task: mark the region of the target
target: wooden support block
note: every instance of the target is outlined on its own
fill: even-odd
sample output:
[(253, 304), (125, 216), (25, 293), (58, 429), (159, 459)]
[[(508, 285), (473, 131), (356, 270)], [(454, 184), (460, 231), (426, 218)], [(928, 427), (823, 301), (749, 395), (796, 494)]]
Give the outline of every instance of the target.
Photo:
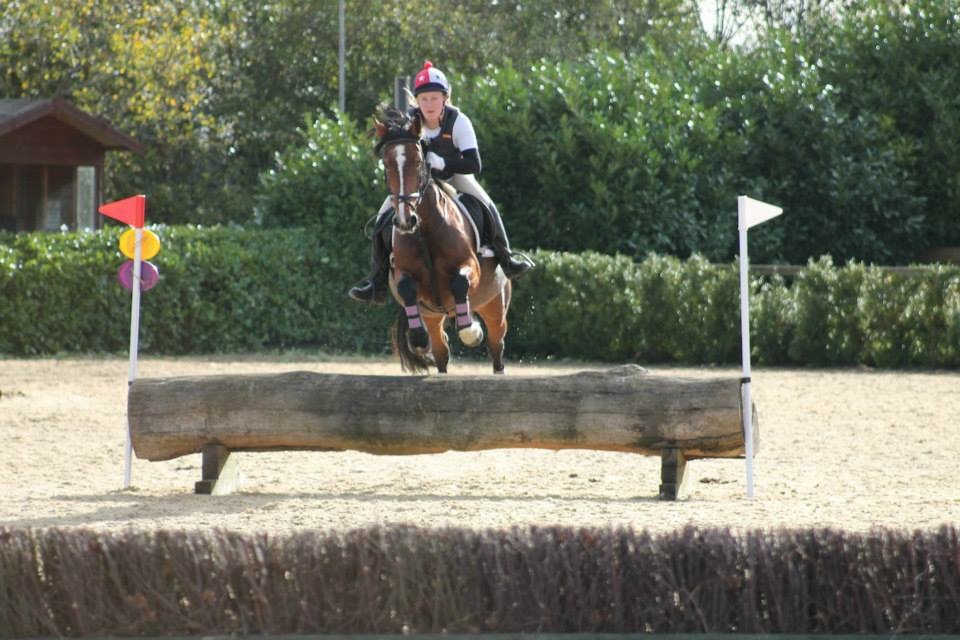
[(224, 445), (211, 443), (202, 445), (201, 480), (195, 483), (195, 493), (210, 495), (226, 495), (236, 490), (238, 483), (238, 467), (235, 456), (231, 456), (231, 452)]
[(682, 450), (674, 448), (666, 448), (661, 451), (661, 482), (659, 490), (659, 499), (664, 500), (677, 500), (683, 488), (686, 477), (686, 458)]

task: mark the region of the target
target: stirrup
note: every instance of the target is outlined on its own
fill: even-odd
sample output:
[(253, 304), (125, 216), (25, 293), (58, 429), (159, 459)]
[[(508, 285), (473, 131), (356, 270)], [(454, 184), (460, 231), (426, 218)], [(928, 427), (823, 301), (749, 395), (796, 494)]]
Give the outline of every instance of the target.
[(536, 263), (527, 255), (521, 252), (510, 251), (510, 258), (523, 263), (527, 264), (531, 268), (535, 267)]

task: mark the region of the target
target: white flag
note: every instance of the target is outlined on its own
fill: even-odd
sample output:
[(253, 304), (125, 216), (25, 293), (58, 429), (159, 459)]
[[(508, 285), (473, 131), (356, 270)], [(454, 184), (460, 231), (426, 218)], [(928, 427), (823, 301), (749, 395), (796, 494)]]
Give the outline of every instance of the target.
[(739, 228), (742, 230), (747, 229), (782, 214), (783, 210), (782, 208), (744, 196), (738, 196), (738, 216)]

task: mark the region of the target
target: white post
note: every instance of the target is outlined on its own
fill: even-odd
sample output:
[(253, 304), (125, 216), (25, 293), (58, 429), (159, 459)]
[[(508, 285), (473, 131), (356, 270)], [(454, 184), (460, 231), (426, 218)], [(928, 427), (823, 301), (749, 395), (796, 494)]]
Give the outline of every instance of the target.
[(749, 303), (749, 290), (747, 242), (747, 225), (746, 215), (747, 197), (738, 195), (739, 266), (741, 309), (742, 376), (741, 381), (741, 395), (743, 426), (745, 443), (747, 498), (754, 498), (753, 462), (754, 452), (752, 425), (752, 410), (751, 387)]
[(740, 269), (741, 309), (742, 365), (741, 394), (743, 425), (745, 444), (747, 479), (747, 495), (750, 499), (754, 496), (753, 469), (754, 443), (753, 439), (752, 418), (750, 351), (749, 294), (747, 232), (749, 228), (779, 215), (783, 212), (782, 208), (744, 196), (738, 196), (738, 218)]
[[(143, 229), (138, 227), (135, 230), (135, 243), (133, 276), (131, 285), (132, 295), (129, 356), (128, 388), (135, 381), (137, 373), (137, 363), (140, 305), (142, 266), (142, 245)], [(131, 486), (132, 448), (129, 419), (128, 414), (125, 447), (124, 490)]]

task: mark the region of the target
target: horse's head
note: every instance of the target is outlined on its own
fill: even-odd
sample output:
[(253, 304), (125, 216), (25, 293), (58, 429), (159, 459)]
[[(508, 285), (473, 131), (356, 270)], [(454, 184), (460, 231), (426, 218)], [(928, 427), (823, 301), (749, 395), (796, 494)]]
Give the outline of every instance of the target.
[(402, 233), (413, 233), (417, 231), (420, 221), (415, 209), (420, 202), (421, 190), (426, 186), (429, 176), (419, 138), (420, 132), (420, 122), (403, 111), (384, 106), (381, 110), (381, 119), (375, 119), (375, 132), (378, 139), (375, 149), (382, 153), (388, 190), (393, 200), (395, 210), (394, 223), (397, 230)]

